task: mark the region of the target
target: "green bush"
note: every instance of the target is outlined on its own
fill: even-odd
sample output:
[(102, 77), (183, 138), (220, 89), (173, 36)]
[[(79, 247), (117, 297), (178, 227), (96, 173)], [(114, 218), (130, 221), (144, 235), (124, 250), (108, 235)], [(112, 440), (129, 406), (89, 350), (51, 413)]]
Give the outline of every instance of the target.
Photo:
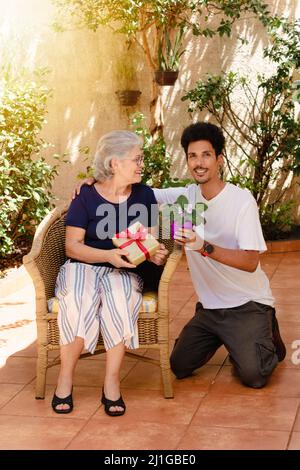
[(131, 120), (134, 131), (144, 139), (143, 154), (144, 152), (144, 162), (143, 177), (142, 179), (143, 183), (147, 184), (155, 188), (161, 188), (164, 184), (170, 180), (170, 157), (167, 153), (165, 140), (161, 134), (156, 137), (152, 136), (149, 129), (145, 125), (144, 121), (145, 119), (143, 114), (138, 112), (132, 115)]
[(288, 201), (287, 203), (275, 204), (266, 205), (262, 210), (261, 221), (264, 235), (265, 239), (270, 240), (276, 240), (281, 238), (285, 238), (286, 234), (287, 236), (295, 225), (292, 218), (292, 210), (295, 204), (293, 201)]
[(14, 75), (9, 68), (2, 69), (0, 85), (0, 258), (13, 252), (20, 237), (27, 237), (32, 238), (36, 225), (44, 218), (51, 206), (51, 187), (53, 179), (57, 173), (57, 165), (50, 166), (40, 154), (49, 145), (39, 135), (45, 120), (47, 109), (47, 102), (50, 92), (44, 84), (46, 70), (38, 70), (30, 77), (24, 72)]
[(138, 112), (131, 116), (132, 127), (137, 134), (142, 136), (144, 140), (143, 152), (144, 154), (144, 165), (142, 182), (154, 188), (181, 187), (194, 182), (188, 178), (185, 179), (173, 178), (170, 175), (171, 160), (166, 148), (166, 144), (163, 136), (159, 135), (155, 137), (151, 135), (150, 130), (146, 127), (144, 122), (145, 118), (143, 114)]

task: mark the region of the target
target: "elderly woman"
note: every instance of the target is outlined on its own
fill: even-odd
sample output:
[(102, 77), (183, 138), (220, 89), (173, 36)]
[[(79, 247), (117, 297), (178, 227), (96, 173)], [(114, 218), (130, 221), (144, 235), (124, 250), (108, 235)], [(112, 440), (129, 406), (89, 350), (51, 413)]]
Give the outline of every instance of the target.
[[(152, 189), (140, 183), (143, 165), (142, 142), (139, 136), (129, 131), (114, 131), (101, 137), (97, 147), (94, 162), (94, 171), (95, 183), (90, 186), (84, 186), (79, 194), (71, 203), (66, 219), (66, 253), (69, 258), (62, 267), (57, 278), (56, 295), (59, 301), (58, 323), (61, 341), (61, 366), (56, 390), (52, 402), (53, 410), (57, 413), (70, 413), (73, 408), (72, 388), (73, 372), (83, 348), (93, 353), (97, 344), (100, 328), (106, 351), (106, 368), (101, 400), (108, 415), (119, 416), (125, 413), (125, 404), (120, 393), (120, 370), (126, 347), (130, 349), (138, 347), (137, 319), (142, 300), (143, 279), (139, 274), (148, 261), (136, 267), (128, 262), (124, 256), (124, 250), (114, 248), (111, 239), (113, 235), (129, 227), (131, 223), (138, 221), (149, 228), (157, 224), (157, 205)], [(159, 249), (149, 261), (159, 265), (163, 264), (168, 252), (162, 244)]]

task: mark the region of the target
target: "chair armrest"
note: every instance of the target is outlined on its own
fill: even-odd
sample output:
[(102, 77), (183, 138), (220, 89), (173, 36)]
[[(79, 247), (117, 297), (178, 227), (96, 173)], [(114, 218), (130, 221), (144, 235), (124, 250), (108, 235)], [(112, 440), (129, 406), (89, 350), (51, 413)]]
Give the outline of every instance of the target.
[(47, 311), (48, 273), (53, 269), (52, 254), (52, 250), (47, 241), (48, 233), (55, 221), (59, 219), (66, 212), (67, 204), (52, 210), (43, 220), (38, 227), (35, 234), (30, 252), (23, 257), (23, 263), (25, 268), (28, 272), (34, 284), (36, 300), (36, 310), (37, 318), (41, 318), (44, 319)]
[(174, 245), (174, 250), (170, 255), (165, 266), (162, 274), (160, 280), (158, 291), (158, 306), (159, 316), (163, 316), (167, 317), (169, 312), (169, 284), (174, 273), (179, 263), (182, 256), (183, 252), (182, 248), (178, 245)]
[(42, 221), (37, 228), (34, 237), (31, 249), (29, 253), (23, 257), (23, 262), (25, 266), (36, 259), (40, 254), (47, 231), (50, 228), (54, 221), (58, 219), (61, 215), (67, 211), (68, 205), (64, 204), (62, 206), (54, 208)]

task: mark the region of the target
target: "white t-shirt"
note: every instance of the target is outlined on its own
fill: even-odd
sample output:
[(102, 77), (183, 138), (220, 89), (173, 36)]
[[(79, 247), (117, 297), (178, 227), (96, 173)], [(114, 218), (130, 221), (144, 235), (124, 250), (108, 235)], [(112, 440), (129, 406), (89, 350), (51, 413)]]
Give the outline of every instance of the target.
[[(262, 252), (267, 250), (263, 236), (256, 202), (251, 193), (232, 184), (227, 183), (221, 192), (208, 202), (202, 195), (200, 186), (195, 184), (182, 188), (154, 189), (155, 196), (159, 204), (168, 203), (173, 204), (180, 195), (185, 195), (193, 206), (197, 202), (204, 202), (208, 207), (204, 214), (206, 221), (204, 228), (204, 239), (211, 243), (221, 247), (231, 249), (254, 250)], [(250, 301), (254, 301), (273, 306), (274, 301), (267, 276), (262, 270), (259, 263), (255, 272), (251, 273), (225, 265), (208, 257), (204, 257), (196, 251), (186, 250), (187, 259), (194, 287), (204, 308), (218, 309), (240, 306)]]

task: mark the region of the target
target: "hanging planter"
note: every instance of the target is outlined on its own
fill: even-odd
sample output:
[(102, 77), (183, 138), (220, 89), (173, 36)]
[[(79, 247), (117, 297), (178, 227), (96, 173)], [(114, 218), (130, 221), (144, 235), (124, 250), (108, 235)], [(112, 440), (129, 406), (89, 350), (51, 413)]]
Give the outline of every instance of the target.
[(141, 94), (141, 90), (119, 90), (115, 92), (118, 97), (122, 106), (133, 106), (137, 104), (138, 99)]
[(157, 70), (155, 73), (155, 79), (158, 84), (162, 86), (173, 86), (178, 77), (179, 72), (178, 70), (174, 71), (170, 70)]

